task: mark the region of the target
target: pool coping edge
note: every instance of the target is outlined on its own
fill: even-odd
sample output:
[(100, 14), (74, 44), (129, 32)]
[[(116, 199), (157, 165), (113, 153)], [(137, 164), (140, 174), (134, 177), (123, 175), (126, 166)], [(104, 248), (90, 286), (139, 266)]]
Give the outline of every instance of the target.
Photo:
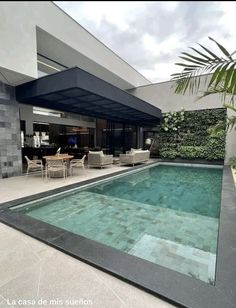
[[(215, 286), (209, 285), (201, 281), (163, 267), (96, 242), (34, 219), (16, 212), (13, 212), (8, 208), (13, 206), (47, 196), (73, 188), (85, 185), (85, 181), (69, 185), (45, 192), (0, 204), (0, 221), (78, 259), (98, 268), (157, 296), (173, 304), (184, 307), (201, 308), (205, 307), (210, 308), (226, 307), (233, 308), (234, 304), (236, 277), (236, 270), (232, 271), (236, 264), (236, 245), (232, 235), (236, 235), (236, 192), (230, 168), (225, 165), (223, 173), (221, 208), (216, 274), (217, 280)], [(99, 179), (110, 179), (116, 175), (130, 173), (130, 169), (121, 171), (101, 177)], [(143, 166), (137, 166), (131, 170), (135, 172), (158, 163), (154, 162)], [(86, 182), (88, 184), (98, 181), (97, 177)], [(183, 163), (173, 163), (176, 165), (183, 165)], [(161, 164), (166, 164), (166, 162), (158, 162)]]

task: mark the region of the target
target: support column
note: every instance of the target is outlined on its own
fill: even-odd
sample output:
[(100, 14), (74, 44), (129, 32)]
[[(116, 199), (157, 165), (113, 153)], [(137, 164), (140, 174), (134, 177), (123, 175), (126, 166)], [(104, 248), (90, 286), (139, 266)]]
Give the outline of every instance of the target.
[(137, 148), (142, 148), (144, 147), (143, 132), (143, 127), (137, 127)]
[(20, 175), (22, 172), (21, 141), (20, 134), (19, 104), (15, 101), (15, 88), (0, 82), (0, 178), (5, 178), (16, 175)]

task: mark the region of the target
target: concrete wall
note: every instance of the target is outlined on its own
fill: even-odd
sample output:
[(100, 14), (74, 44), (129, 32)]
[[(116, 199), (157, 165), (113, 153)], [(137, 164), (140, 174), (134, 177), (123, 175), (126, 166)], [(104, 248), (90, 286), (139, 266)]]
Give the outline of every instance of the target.
[[(115, 84), (116, 80), (115, 75), (120, 85), (123, 79), (123, 86), (132, 87), (150, 83), (149, 81), (97, 39), (59, 8), (52, 1), (0, 1), (0, 36), (1, 46), (5, 47), (0, 49), (0, 67), (11, 81), (20, 84), (28, 78), (38, 78), (37, 67), (37, 50), (41, 51), (53, 59), (61, 61), (65, 66), (78, 66), (83, 68), (88, 67), (90, 72)], [(19, 74), (18, 79), (11, 74), (9, 76), (7, 70), (14, 73)]]
[[(218, 108), (222, 107), (222, 102), (219, 95), (211, 95), (202, 99), (198, 100), (196, 95), (190, 95), (187, 93), (184, 95), (174, 93), (175, 87), (174, 88), (175, 83), (171, 81), (165, 82), (153, 84), (145, 86), (138, 87), (134, 89), (130, 89), (129, 92), (138, 97), (145, 100), (155, 106), (159, 108), (164, 112), (173, 111), (179, 111), (182, 107), (186, 110), (198, 110), (205, 109)], [(202, 85), (199, 90), (203, 92), (204, 88), (204, 83), (202, 80)]]
[(19, 104), (15, 100), (15, 93), (14, 88), (4, 84), (0, 82), (0, 178), (5, 178), (10, 176), (17, 175), (21, 174), (22, 168), (21, 148), (20, 139), (20, 131), (19, 108)]
[[(142, 86), (134, 89), (130, 89), (129, 92), (138, 97), (144, 100), (161, 109), (162, 112), (177, 111), (183, 108), (186, 110), (196, 110), (218, 108), (222, 107), (223, 103), (219, 95), (211, 95), (206, 97), (199, 100), (197, 99), (197, 95), (190, 95), (187, 93), (184, 95), (174, 93), (175, 85), (173, 81), (159, 83), (146, 86)], [(229, 158), (236, 155), (236, 131), (234, 130), (227, 133), (226, 142), (226, 157), (225, 162), (227, 163)], [(202, 80), (200, 91), (204, 91), (204, 80)], [(230, 113), (228, 110), (228, 114), (230, 117)]]
[[(229, 158), (235, 156), (236, 156), (236, 131), (234, 128), (232, 131), (228, 131), (227, 133), (226, 140), (226, 163), (227, 163)], [(229, 117), (233, 115), (235, 116), (235, 113), (231, 112), (233, 111), (228, 110), (227, 113)]]

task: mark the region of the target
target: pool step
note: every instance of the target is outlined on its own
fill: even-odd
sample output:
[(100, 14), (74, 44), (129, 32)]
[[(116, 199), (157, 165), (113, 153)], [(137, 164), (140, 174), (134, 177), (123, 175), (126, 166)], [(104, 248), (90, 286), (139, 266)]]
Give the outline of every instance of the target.
[(200, 215), (187, 213), (174, 210), (122, 199), (85, 191), (70, 196), (70, 203), (66, 198), (54, 203), (50, 202), (42, 208), (36, 208), (27, 214), (31, 216), (73, 232), (125, 251), (129, 251), (138, 240), (145, 234), (160, 238), (184, 245), (197, 248), (207, 252), (215, 253), (216, 249), (218, 224), (218, 220), (213, 218)]
[(209, 252), (202, 251), (202, 250), (160, 238), (145, 234), (140, 239), (133, 247), (129, 252), (131, 254), (168, 268), (188, 275), (212, 284), (215, 279), (215, 273), (216, 255)]
[(42, 207), (36, 207), (26, 214), (85, 237), (137, 256), (158, 264), (200, 279), (207, 282), (214, 280), (215, 255), (216, 249), (218, 224), (218, 220), (210, 217), (206, 217), (201, 215), (182, 212), (174, 210), (108, 196), (97, 193), (84, 191), (70, 196), (69, 203), (67, 198), (48, 202)]
[[(113, 222), (115, 229), (115, 224), (126, 225), (128, 229), (132, 234), (132, 227), (138, 232), (138, 229), (141, 237), (144, 234), (149, 234), (161, 238), (189, 246), (198, 248), (205, 251), (215, 253), (216, 249), (218, 228), (218, 219), (195, 214), (177, 211), (172, 209), (155, 206), (134, 201), (125, 200), (120, 198), (107, 196), (94, 193), (83, 192), (83, 198), (88, 201), (89, 204), (100, 205), (112, 206), (112, 211), (116, 213), (115, 217), (110, 211), (110, 218)], [(80, 204), (82, 201), (82, 194), (80, 198)], [(129, 230), (129, 225), (131, 230)]]

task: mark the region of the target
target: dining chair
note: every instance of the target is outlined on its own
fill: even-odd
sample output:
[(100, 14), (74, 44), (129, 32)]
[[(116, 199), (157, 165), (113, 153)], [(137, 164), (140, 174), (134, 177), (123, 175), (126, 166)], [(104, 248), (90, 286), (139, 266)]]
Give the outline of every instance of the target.
[(56, 155), (59, 156), (60, 155), (61, 147), (59, 147), (56, 152)]
[(46, 168), (45, 172), (46, 178), (47, 179), (49, 175), (49, 178), (52, 176), (49, 174), (57, 172), (62, 172), (64, 179), (67, 177), (67, 166), (66, 161), (65, 163), (63, 159), (48, 159), (46, 163)]
[(82, 167), (84, 170), (84, 163), (86, 156), (85, 154), (82, 158), (83, 159), (72, 159), (70, 162), (70, 174), (73, 175), (73, 168), (78, 168)]
[(29, 159), (28, 156), (24, 156), (26, 160), (27, 164), (27, 173), (26, 171), (27, 176), (29, 175), (29, 171), (38, 171), (40, 170), (42, 174), (42, 179), (43, 177), (43, 164), (42, 160), (36, 159), (32, 159), (34, 160)]

